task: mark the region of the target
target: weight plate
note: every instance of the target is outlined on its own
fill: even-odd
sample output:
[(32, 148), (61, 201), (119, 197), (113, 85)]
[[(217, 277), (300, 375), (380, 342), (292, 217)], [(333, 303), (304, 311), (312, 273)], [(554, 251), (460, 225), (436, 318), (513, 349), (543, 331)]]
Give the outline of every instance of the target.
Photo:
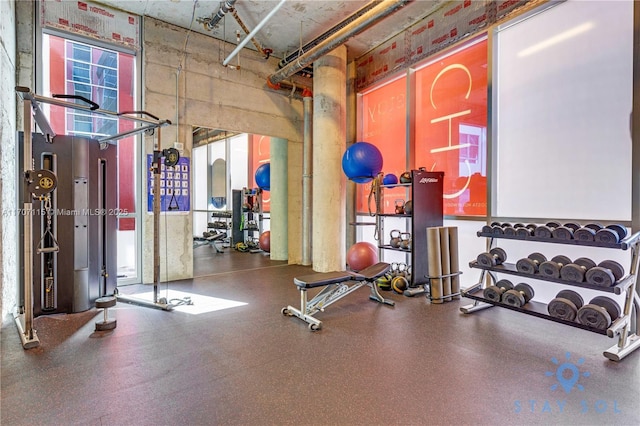
[(582, 266), (587, 270), (591, 268), (596, 266), (596, 263), (592, 260), (588, 258), (585, 257), (581, 257), (576, 259), (573, 263), (578, 264), (576, 265)]
[(498, 226), (502, 227), (504, 230), (504, 228), (511, 227), (511, 224), (509, 223), (502, 223), (502, 224)]
[(552, 238), (552, 229), (544, 225), (542, 225), (537, 227), (534, 231), (533, 235), (538, 238)]
[(110, 319), (110, 320), (98, 322), (95, 323), (95, 331), (106, 331), (115, 329), (117, 325), (117, 320), (113, 319)]
[(611, 287), (615, 282), (615, 277), (609, 268), (608, 269), (598, 266), (590, 269), (586, 272), (585, 277), (586, 281), (590, 284), (600, 287)]
[(492, 227), (492, 234), (495, 235), (503, 235), (504, 233), (503, 229), (499, 226), (496, 226)]
[(96, 309), (105, 308), (110, 308), (116, 306), (117, 301), (116, 297), (112, 296), (106, 296), (96, 299), (95, 303)]
[(529, 285), (525, 283), (520, 283), (515, 286), (514, 290), (515, 290), (521, 293), (524, 297), (526, 302), (529, 302), (535, 295), (533, 288)]
[(490, 254), (496, 257), (496, 264), (500, 264), (505, 262), (507, 258), (507, 255), (505, 250), (499, 247), (495, 247), (490, 250)]
[(537, 272), (538, 268), (538, 264), (532, 260), (528, 258), (522, 258), (516, 262), (516, 267), (517, 271), (518, 271), (525, 274), (534, 274)]
[(551, 317), (558, 318), (567, 321), (574, 321), (577, 315), (578, 309), (574, 303), (571, 300), (564, 298), (557, 297), (551, 300), (547, 306), (547, 311)]
[(517, 223), (513, 225), (513, 229), (514, 228), (516, 229), (525, 227), (526, 226), (522, 223)]
[(501, 288), (506, 291), (507, 290), (513, 289), (514, 286), (513, 286), (512, 282), (506, 279), (501, 279), (497, 281), (495, 285), (500, 288)]
[(537, 225), (533, 224), (527, 224), (525, 227), (528, 229), (533, 232), (537, 227)]
[(566, 256), (562, 255), (557, 255), (552, 258), (551, 261), (565, 265), (571, 263), (572, 263), (571, 259)]
[(552, 232), (552, 237), (556, 239), (565, 240), (569, 240), (573, 239), (573, 230), (569, 228), (562, 226), (561, 227), (555, 228)]
[(525, 297), (518, 291), (513, 289), (505, 292), (502, 296), (502, 303), (510, 306), (517, 307), (522, 307), (526, 302)]
[(539, 273), (545, 277), (556, 278), (560, 278), (560, 270), (561, 268), (558, 263), (552, 260), (553, 261), (546, 261), (540, 264), (539, 269)]
[(492, 234), (493, 230), (491, 226), (487, 225), (484, 225), (481, 230), (481, 233), (486, 234)]
[(501, 226), (501, 223), (499, 222), (493, 222), (489, 225), (492, 227), (499, 226)]
[(615, 261), (611, 260), (606, 260), (601, 262), (598, 266), (605, 268), (610, 269), (614, 276), (616, 281), (620, 280), (624, 275), (625, 274), (624, 267), (619, 263)]
[(589, 223), (583, 226), (586, 228), (588, 228), (593, 230), (597, 232), (599, 230), (604, 228), (604, 226), (602, 224), (598, 223)]
[(575, 240), (582, 241), (594, 241), (594, 239), (596, 231), (592, 229), (584, 227), (583, 227), (575, 231), (574, 232), (573, 237)]
[(561, 224), (557, 222), (553, 221), (549, 221), (551, 222), (546, 223), (546, 226), (550, 228), (557, 228), (561, 226)]
[(577, 316), (578, 322), (586, 326), (601, 330), (605, 330), (611, 325), (611, 317), (605, 308), (591, 304), (587, 304), (578, 310)]
[(485, 267), (491, 267), (495, 265), (495, 260), (493, 255), (485, 252), (486, 253), (480, 253), (477, 257), (477, 262), (480, 266)]
[(545, 255), (541, 253), (536, 252), (529, 254), (528, 258), (535, 261), (539, 264), (546, 261), (547, 259)]
[(558, 298), (562, 298), (570, 300), (575, 306), (578, 310), (580, 308), (584, 305), (584, 301), (581, 295), (575, 291), (564, 289), (566, 290), (562, 290), (555, 296)]
[(612, 299), (608, 297), (604, 296), (597, 296), (590, 301), (590, 304), (597, 305), (603, 307), (609, 314), (612, 320), (612, 321), (620, 317), (621, 313), (621, 309), (619, 305)]
[(516, 236), (520, 237), (521, 238), (525, 238), (531, 236), (531, 232), (528, 228), (524, 227), (522, 227), (516, 229)]
[(506, 227), (508, 228), (504, 228), (504, 234), (508, 236), (512, 236), (512, 237), (516, 236), (516, 229), (512, 227)]
[(584, 280), (585, 269), (577, 264), (573, 263), (565, 265), (561, 268), (560, 275), (562, 280), (573, 282), (583, 282)]
[(604, 228), (597, 231), (594, 237), (594, 241), (601, 243), (608, 244), (617, 244), (619, 241), (619, 236), (613, 229)]
[(578, 224), (573, 222), (569, 222), (564, 224), (564, 227), (571, 229), (573, 231), (575, 231), (581, 228), (582, 227)]
[(496, 286), (488, 286), (490, 287), (486, 287), (483, 291), (483, 294), (484, 298), (493, 302), (500, 302), (504, 290)]
[(606, 226), (607, 229), (611, 229), (617, 233), (618, 235), (619, 240), (623, 240), (628, 234), (627, 228), (623, 225), (619, 224), (611, 224)]

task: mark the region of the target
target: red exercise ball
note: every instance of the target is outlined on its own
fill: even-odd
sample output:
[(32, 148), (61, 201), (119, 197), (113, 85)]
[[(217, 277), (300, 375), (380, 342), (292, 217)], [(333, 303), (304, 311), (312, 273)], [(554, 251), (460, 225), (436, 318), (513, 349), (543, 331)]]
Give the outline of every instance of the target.
[(370, 266), (375, 264), (379, 261), (377, 249), (373, 244), (366, 242), (358, 242), (350, 247), (347, 253), (347, 263), (352, 271), (358, 272)]
[(270, 231), (265, 231), (260, 235), (259, 240), (259, 245), (260, 249), (266, 252), (270, 252)]

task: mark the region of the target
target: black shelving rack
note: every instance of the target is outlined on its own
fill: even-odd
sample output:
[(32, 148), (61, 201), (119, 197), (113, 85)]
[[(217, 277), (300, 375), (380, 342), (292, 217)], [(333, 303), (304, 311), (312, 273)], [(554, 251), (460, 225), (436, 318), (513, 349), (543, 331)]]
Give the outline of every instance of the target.
[[(514, 264), (508, 263), (487, 267), (479, 264), (474, 260), (469, 263), (469, 267), (481, 270), (479, 282), (461, 291), (464, 297), (474, 300), (473, 304), (463, 306), (460, 308), (463, 313), (468, 314), (493, 306), (498, 306), (529, 315), (604, 335), (611, 338), (618, 337), (618, 343), (602, 353), (604, 356), (613, 361), (619, 361), (640, 347), (640, 338), (637, 327), (640, 322), (640, 297), (637, 286), (640, 257), (640, 232), (637, 232), (617, 243), (603, 243), (592, 241), (564, 240), (531, 236), (516, 236), (483, 232), (477, 232), (478, 237), (484, 237), (489, 239), (489, 248), (494, 247), (498, 239), (520, 240), (524, 241), (585, 246), (607, 249), (629, 250), (631, 254), (629, 273), (623, 277), (612, 287), (603, 287), (595, 286), (585, 282), (575, 282), (552, 278), (536, 274), (532, 275), (519, 272)], [(485, 278), (487, 274), (496, 282), (495, 274), (505, 274), (543, 281), (555, 282), (564, 285), (583, 288), (620, 295), (625, 294), (625, 300), (621, 316), (613, 321), (609, 327), (603, 330), (592, 328), (577, 322), (569, 321), (554, 317), (548, 314), (547, 304), (531, 300), (522, 307), (516, 307), (483, 298), (483, 290), (486, 282)]]

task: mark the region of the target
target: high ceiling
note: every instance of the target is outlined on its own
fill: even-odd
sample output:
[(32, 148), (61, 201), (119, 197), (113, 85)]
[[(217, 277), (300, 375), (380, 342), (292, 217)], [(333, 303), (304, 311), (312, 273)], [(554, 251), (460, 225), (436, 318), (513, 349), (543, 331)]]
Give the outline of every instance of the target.
[[(299, 51), (300, 47), (313, 40), (359, 10), (373, 2), (366, 0), (318, 0), (296, 1), (290, 0), (284, 2), (281, 6), (256, 34), (255, 39), (263, 49), (271, 49), (275, 57), (282, 58)], [(240, 40), (244, 39), (245, 33), (231, 13), (227, 13), (212, 30), (207, 29), (205, 24), (200, 21), (209, 19), (220, 10), (222, 2), (214, 0), (100, 0), (99, 3), (142, 16), (147, 16), (207, 35), (234, 44), (238, 44), (237, 31), (240, 35)], [(392, 15), (347, 42), (349, 60), (358, 57), (429, 14), (440, 1), (436, 0), (413, 0)], [(273, 0), (237, 0), (234, 5), (237, 15), (250, 32), (281, 2)], [(254, 43), (249, 42), (245, 47), (258, 50)]]

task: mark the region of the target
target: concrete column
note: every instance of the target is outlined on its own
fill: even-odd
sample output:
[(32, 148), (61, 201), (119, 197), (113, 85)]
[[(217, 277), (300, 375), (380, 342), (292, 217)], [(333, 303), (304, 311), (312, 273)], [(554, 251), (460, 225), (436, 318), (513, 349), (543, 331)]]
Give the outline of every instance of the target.
[(270, 219), (270, 256), (272, 260), (288, 260), (288, 153), (288, 143), (287, 139), (272, 137), (270, 141), (270, 211), (269, 215)]
[(314, 62), (313, 168), (314, 175), (312, 187), (313, 198), (312, 229), (312, 263), (314, 271), (323, 272), (346, 269), (345, 235), (346, 179), (340, 163), (346, 147), (346, 75), (347, 55), (346, 46), (341, 46)]

